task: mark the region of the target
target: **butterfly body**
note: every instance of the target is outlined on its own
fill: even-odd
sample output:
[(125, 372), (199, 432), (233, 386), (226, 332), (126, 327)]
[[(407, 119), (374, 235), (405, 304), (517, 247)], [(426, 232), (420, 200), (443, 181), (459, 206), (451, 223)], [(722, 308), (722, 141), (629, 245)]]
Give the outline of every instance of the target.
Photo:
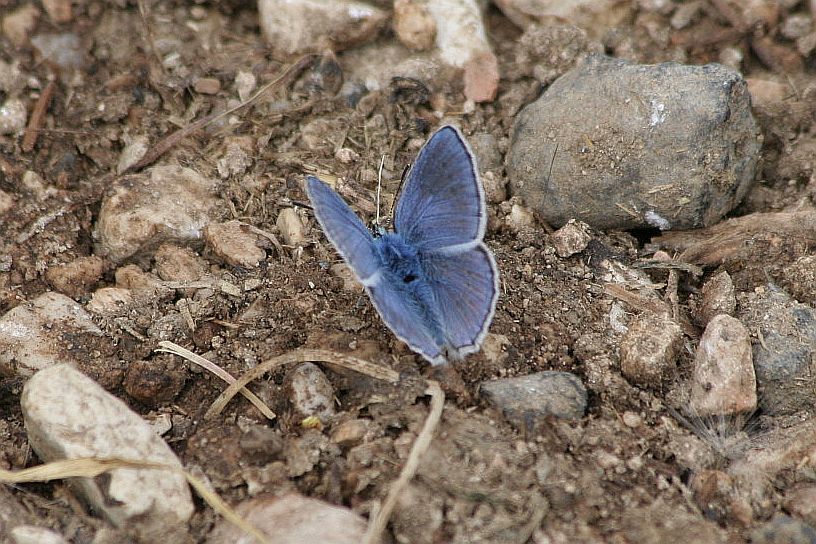
[(365, 288), (381, 317), (396, 336), (434, 365), (457, 359), (478, 350), (492, 318), (498, 294), (498, 271), (490, 251), (482, 241), (486, 224), (484, 195), (476, 173), (473, 157), (462, 136), (454, 127), (446, 126), (438, 130), (423, 148), (408, 175), (404, 190), (398, 201), (393, 232), (378, 227), (373, 235), (339, 196), (323, 182), (312, 176), (307, 178), (306, 189), (323, 230)]

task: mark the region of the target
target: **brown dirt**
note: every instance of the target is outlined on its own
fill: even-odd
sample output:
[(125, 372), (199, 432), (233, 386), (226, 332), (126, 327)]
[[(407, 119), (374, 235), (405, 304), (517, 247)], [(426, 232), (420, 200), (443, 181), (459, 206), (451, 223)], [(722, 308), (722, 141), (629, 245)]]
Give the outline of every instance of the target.
[[(736, 522), (736, 516), (708, 516), (690, 495), (690, 465), (678, 459), (685, 446), (705, 447), (666, 412), (667, 394), (631, 387), (618, 373), (617, 336), (609, 332), (608, 314), (613, 300), (604, 290), (602, 258), (632, 263), (644, 254), (644, 236), (597, 231), (586, 253), (559, 259), (543, 227), (514, 231), (503, 226), (509, 205), (493, 206), (494, 220), (486, 238), (502, 271), (502, 291), (491, 332), (507, 337), (506, 357), (490, 359), (479, 353), (457, 367), (471, 396), (462, 406), (450, 401), (427, 458), (393, 519), (393, 528), (409, 542), (564, 542), (681, 542), (702, 534), (712, 541), (745, 542), (751, 530), (781, 511), (783, 488), (770, 497), (771, 506)], [(113, 320), (100, 322), (107, 335), (96, 345), (76, 346), (85, 353), (83, 369), (147, 418), (169, 412), (174, 426), (164, 437), (187, 466), (197, 466), (230, 504), (249, 497), (249, 481), (276, 495), (292, 489), (368, 514), (374, 499), (383, 499), (428, 411), (420, 387), (394, 387), (355, 375), (326, 371), (335, 388), (339, 416), (322, 430), (303, 430), (289, 414), (280, 370), (252, 387), (281, 417), (268, 425), (243, 398), (231, 402), (222, 418), (208, 423), (201, 417), (223, 388), (221, 381), (167, 355), (152, 354), (158, 340), (169, 339), (206, 356), (236, 376), (265, 359), (303, 346), (348, 352), (399, 371), (409, 383), (427, 372), (426, 364), (393, 337), (362, 293), (348, 290), (327, 268), (340, 260), (311, 218), (304, 249), (268, 247), (266, 261), (254, 269), (231, 268), (206, 248), (195, 247), (213, 275), (237, 285), (258, 279), (258, 287), (234, 297), (214, 290), (197, 294), (180, 290), (146, 299), (125, 317), (136, 337)], [(34, 150), (23, 153), (21, 138), (0, 135), (0, 189), (15, 197), (13, 209), (0, 217), (0, 313), (61, 284), (46, 272), (94, 255), (93, 224), (122, 147), (122, 133), (147, 134), (153, 144), (180, 126), (225, 106), (227, 92), (212, 96), (190, 90), (196, 77), (216, 77), (228, 91), (238, 69), (252, 71), (263, 85), (285, 66), (264, 47), (251, 3), (155, 2), (147, 19), (154, 41), (173, 38), (188, 73), (161, 70), (145, 38), (138, 9), (125, 2), (76, 2), (73, 21), (58, 28), (84, 37), (90, 59), (81, 79), (60, 80)], [(301, 184), (306, 171), (349, 179), (344, 195), (358, 210), (370, 210), (380, 156), (385, 155), (385, 193), (394, 196), (401, 173), (437, 121), (416, 89), (399, 87), (368, 95), (353, 109), (334, 96), (337, 65), (329, 57), (266, 99), (177, 143), (159, 162), (179, 163), (219, 180), (217, 164), (232, 137), (245, 136), (256, 142), (247, 173), (222, 180), (223, 221), (237, 219), (273, 233), (278, 210), (307, 200)], [(641, 12), (617, 35), (608, 37), (608, 52), (645, 62), (671, 60), (683, 51), (689, 64), (716, 61), (726, 45), (743, 49), (745, 76), (780, 79), (756, 53), (761, 43), (750, 49), (751, 32), (735, 30), (711, 7), (686, 30), (673, 31), (666, 15)], [(526, 374), (542, 370), (570, 371), (582, 378), (591, 393), (587, 417), (578, 422), (555, 421), (531, 434), (513, 428), (479, 402), (478, 384), (485, 379)], [(766, 137), (764, 176), (738, 213), (775, 211), (812, 198), (812, 160), (798, 148), (810, 149), (809, 123), (795, 121), (787, 109), (759, 115)], [(462, 116), (462, 84), (442, 82), (436, 90), (467, 134), (492, 133), (504, 152), (517, 107), (535, 96), (536, 82), (521, 76), (501, 82), (497, 101)], [(90, 542), (100, 523), (74, 499), (63, 482), (25, 486), (13, 492), (39, 523), (56, 528), (74, 542)], [(0, 465), (16, 469), (38, 463), (27, 445), (19, 405), (22, 379), (8, 376), (0, 381)], [(793, 244), (783, 250), (771, 239), (739, 264), (738, 290), (750, 290), (771, 275), (783, 276), (779, 258), (792, 263), (812, 250), (812, 243)], [(486, 20), (505, 74), (521, 32), (492, 7)], [(64, 289), (78, 302), (87, 302), (94, 288), (114, 284), (115, 264), (107, 262), (98, 274), (83, 268)], [(26, 74), (46, 82), (51, 70), (28, 47), (0, 49), (1, 59), (18, 63)], [(351, 418), (365, 419), (370, 427), (362, 444), (342, 448), (328, 439), (334, 425)], [(797, 89), (807, 89), (814, 81), (810, 58), (785, 64)], [(21, 183), (26, 169), (39, 173), (55, 194), (41, 199)], [(191, 526), (193, 541), (203, 541), (215, 518), (201, 504)], [(198, 300), (197, 329), (191, 333), (179, 315), (177, 301), (186, 298)], [(704, 279), (683, 277), (680, 296), (683, 310)], [(337, 147), (353, 148), (361, 159), (347, 164), (334, 157)], [(692, 350), (686, 349), (679, 362), (678, 385), (688, 373)], [(209, 29), (197, 35), (189, 25), (192, 8), (206, 13), (194, 22)], [(149, 272), (161, 264), (145, 257), (134, 264)], [(686, 341), (692, 348), (701, 331), (689, 325)], [(781, 51), (797, 56), (790, 41), (777, 37)], [(696, 32), (721, 36), (710, 43), (694, 38)], [(666, 282), (666, 272), (653, 271), (653, 282)], [(119, 45), (103, 45), (104, 36), (116, 36)], [(44, 15), (37, 29), (48, 32), (50, 24)], [(0, 0), (3, 11), (22, 3)], [(527, 524), (543, 512), (540, 528)]]

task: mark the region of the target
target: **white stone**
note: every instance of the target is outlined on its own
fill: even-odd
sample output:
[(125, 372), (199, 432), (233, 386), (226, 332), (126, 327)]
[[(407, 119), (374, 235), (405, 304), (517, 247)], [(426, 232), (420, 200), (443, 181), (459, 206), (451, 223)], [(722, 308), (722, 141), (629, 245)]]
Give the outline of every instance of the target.
[(120, 154), (116, 169), (117, 174), (121, 174), (130, 167), (135, 164), (145, 156), (149, 148), (149, 141), (147, 137), (143, 135), (125, 139), (126, 144)]
[(17, 98), (9, 98), (0, 108), (0, 134), (7, 135), (15, 135), (23, 132), (26, 126), (27, 120), (27, 110), (24, 102)]
[[(359, 515), (346, 508), (332, 505), (316, 499), (308, 498), (295, 494), (289, 494), (278, 498), (266, 497), (249, 500), (238, 505), (236, 511), (241, 517), (268, 535), (270, 542), (276, 544), (302, 544), (306, 543), (335, 544), (358, 544), (364, 541), (366, 523)], [(221, 520), (207, 540), (207, 544), (254, 544), (256, 540), (225, 520)]]
[(65, 295), (54, 292), (46, 292), (30, 302), (21, 304), (11, 309), (0, 318), (0, 365), (6, 373), (14, 373), (20, 376), (26, 377), (41, 369), (65, 362), (79, 362), (74, 359), (76, 343), (88, 336), (102, 336), (102, 331), (95, 325), (90, 316), (81, 306)]
[(215, 182), (204, 177), (193, 170), (177, 166), (156, 166), (147, 172), (124, 176), (119, 179), (103, 200), (94, 234), (96, 241), (96, 254), (118, 262), (141, 252), (153, 250), (166, 241), (190, 242), (200, 240), (203, 227), (210, 222), (210, 215), (220, 203), (215, 194)]
[(280, 232), (282, 238), (285, 245), (294, 247), (302, 244), (304, 240), (304, 226), (299, 214), (294, 208), (285, 208), (280, 211), (276, 221), (276, 225)]
[(67, 544), (67, 542), (60, 534), (43, 527), (28, 525), (18, 525), (9, 531), (9, 535), (13, 544)]
[[(181, 468), (181, 464), (170, 448), (141, 417), (130, 410), (126, 404), (106, 391), (94, 381), (69, 365), (58, 365), (36, 373), (25, 385), (20, 402), (30, 444), (39, 457), (45, 462), (88, 457), (134, 459), (158, 463)], [(93, 508), (117, 526), (134, 532), (141, 542), (180, 542), (187, 533), (187, 523), (194, 510), (189, 488), (183, 476), (175, 472), (155, 469), (128, 469), (113, 469), (107, 478), (77, 478), (75, 482), (80, 492)]]

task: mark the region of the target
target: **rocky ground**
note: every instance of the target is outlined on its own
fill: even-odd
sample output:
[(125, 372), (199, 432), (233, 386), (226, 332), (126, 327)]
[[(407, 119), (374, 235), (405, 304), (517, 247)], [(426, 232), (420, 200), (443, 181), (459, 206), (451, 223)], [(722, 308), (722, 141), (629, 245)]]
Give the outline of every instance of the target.
[[(219, 2), (0, 0), (0, 469), (15, 471), (62, 459), (119, 457), (183, 468), (277, 542), (362, 542), (368, 525), (382, 509), (433, 409), (427, 380), (441, 380), (448, 398), (430, 444), (390, 515), (383, 543), (767, 543), (816, 542), (816, 420), (812, 419), (816, 374), (816, 211), (814, 207), (816, 3), (796, 0), (608, 0), (592, 2), (435, 0)], [(460, 127), (474, 151), (485, 188), (489, 219), (486, 238), (501, 271), (501, 296), (484, 348), (446, 373), (434, 372), (387, 329), (311, 215), (302, 182), (311, 173), (330, 183), (366, 221), (373, 217), (379, 176), (387, 208), (398, 191), (401, 176), (431, 132), (445, 123)], [(4, 542), (251, 542), (189, 489), (181, 472), (130, 467), (89, 478), (41, 478), (0, 488), (0, 533)], [(280, 364), (250, 384), (252, 402), (238, 395), (219, 415), (209, 410), (227, 384), (195, 361), (196, 354), (237, 378), (262, 364)], [(185, 357), (158, 350), (175, 345), (190, 351)]]

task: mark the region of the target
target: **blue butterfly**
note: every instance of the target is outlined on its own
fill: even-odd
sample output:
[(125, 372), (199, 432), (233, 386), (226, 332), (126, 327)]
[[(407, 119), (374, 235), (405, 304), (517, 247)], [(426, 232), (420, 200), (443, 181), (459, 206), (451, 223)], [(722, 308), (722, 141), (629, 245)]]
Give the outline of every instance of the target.
[(307, 176), (306, 189), (317, 218), (325, 233), (365, 289), (382, 319), (398, 338), (435, 366), (459, 359), (478, 350), (492, 320), (498, 295), (499, 274), (492, 254), (483, 241), (487, 221), (483, 188), (479, 180), (473, 155), (460, 132), (452, 126), (442, 126), (424, 145), (408, 174), (396, 207), (393, 233), (378, 226), (372, 234), (351, 209), (327, 184), (312, 176)]

